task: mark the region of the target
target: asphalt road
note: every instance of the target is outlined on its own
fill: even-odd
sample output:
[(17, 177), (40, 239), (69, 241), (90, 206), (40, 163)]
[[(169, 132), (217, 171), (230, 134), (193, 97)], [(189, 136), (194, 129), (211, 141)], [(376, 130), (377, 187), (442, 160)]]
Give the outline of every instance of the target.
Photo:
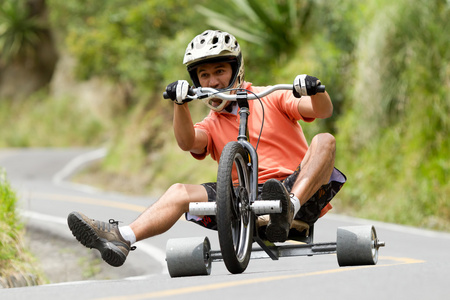
[[(180, 299), (190, 298), (235, 299), (272, 299), (282, 297), (312, 299), (450, 299), (449, 279), (450, 275), (450, 234), (339, 216), (329, 213), (315, 224), (315, 242), (332, 242), (336, 240), (336, 229), (341, 226), (370, 224), (375, 225), (379, 238), (386, 242), (386, 247), (380, 249), (378, 264), (374, 266), (338, 267), (336, 255), (282, 258), (277, 261), (266, 259), (252, 260), (245, 273), (231, 276), (221, 262), (213, 263), (211, 275), (170, 279), (165, 263), (165, 244), (169, 238), (207, 236), (211, 239), (213, 249), (218, 249), (216, 233), (182, 220), (165, 234), (137, 244), (138, 249), (130, 253), (126, 266), (136, 271), (134, 276), (116, 280), (84, 281), (0, 290), (0, 299), (152, 299), (157, 298)], [(91, 149), (9, 149), (0, 151), (0, 166), (6, 169), (10, 181), (20, 196), (20, 205), (26, 220), (31, 225), (65, 237), (71, 236), (65, 221), (68, 213), (75, 210), (83, 212), (90, 217), (103, 220), (113, 218), (128, 223), (156, 199), (145, 197), (129, 197), (112, 193), (107, 193), (68, 183), (64, 178), (86, 160), (102, 154)], [(111, 273), (118, 272), (116, 268), (111, 268)]]

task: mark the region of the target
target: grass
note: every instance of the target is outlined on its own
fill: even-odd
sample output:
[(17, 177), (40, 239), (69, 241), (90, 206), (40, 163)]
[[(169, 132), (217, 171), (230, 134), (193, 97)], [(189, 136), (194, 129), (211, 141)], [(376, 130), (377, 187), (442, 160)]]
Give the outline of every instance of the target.
[(104, 125), (91, 113), (87, 113), (87, 108), (82, 107), (78, 102), (68, 98), (56, 99), (47, 97), (43, 97), (38, 94), (25, 101), (12, 101), (4, 100), (0, 101), (0, 147), (56, 147), (77, 146), (95, 143), (99, 143), (104, 140)]
[(17, 197), (7, 180), (6, 175), (4, 171), (0, 171), (0, 278), (10, 286), (10, 279), (15, 277), (32, 278), (35, 284), (39, 284), (44, 282), (44, 278), (40, 271), (35, 268), (35, 259), (28, 251), (24, 245), (23, 239), (24, 231), (22, 224), (17, 216), (16, 209)]

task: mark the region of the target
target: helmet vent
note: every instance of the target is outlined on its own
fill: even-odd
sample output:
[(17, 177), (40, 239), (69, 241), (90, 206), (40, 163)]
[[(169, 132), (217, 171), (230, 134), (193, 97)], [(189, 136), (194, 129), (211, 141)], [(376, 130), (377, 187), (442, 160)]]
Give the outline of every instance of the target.
[(227, 43), (228, 44), (230, 40), (230, 36), (228, 35), (226, 35), (225, 38), (225, 43)]
[(214, 37), (212, 41), (212, 44), (217, 44), (219, 40), (217, 37)]

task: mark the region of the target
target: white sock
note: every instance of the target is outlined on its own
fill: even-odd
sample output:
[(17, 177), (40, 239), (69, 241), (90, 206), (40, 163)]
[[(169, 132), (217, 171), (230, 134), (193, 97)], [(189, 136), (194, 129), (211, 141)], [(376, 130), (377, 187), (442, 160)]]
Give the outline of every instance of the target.
[(120, 233), (125, 240), (129, 241), (131, 245), (135, 243), (136, 241), (136, 237), (132, 229), (128, 226), (122, 226), (124, 227), (119, 227), (119, 229)]
[(299, 199), (293, 194), (290, 194), (290, 198), (292, 203), (293, 203), (294, 207), (294, 217), (300, 209), (301, 206), (300, 203)]

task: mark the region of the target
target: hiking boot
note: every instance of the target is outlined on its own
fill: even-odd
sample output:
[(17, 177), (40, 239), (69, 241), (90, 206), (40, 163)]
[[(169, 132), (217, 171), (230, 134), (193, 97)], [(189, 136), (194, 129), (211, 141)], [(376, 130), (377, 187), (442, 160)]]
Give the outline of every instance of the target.
[(112, 266), (117, 267), (123, 265), (130, 250), (134, 250), (136, 247), (131, 247), (130, 242), (126, 241), (120, 234), (117, 221), (110, 219), (108, 223), (91, 219), (80, 213), (76, 212), (73, 212), (68, 215), (68, 225), (73, 234), (80, 243), (89, 248), (94, 248), (100, 251), (103, 260)]
[(261, 198), (264, 200), (280, 200), (282, 207), (282, 213), (274, 213), (270, 214), (270, 220), (267, 226), (266, 232), (266, 236), (269, 241), (274, 243), (277, 242), (285, 242), (288, 236), (291, 225), (293, 219), (294, 211), (294, 207), (290, 199), (290, 196), (283, 184), (279, 181), (275, 179), (270, 179), (263, 185)]

